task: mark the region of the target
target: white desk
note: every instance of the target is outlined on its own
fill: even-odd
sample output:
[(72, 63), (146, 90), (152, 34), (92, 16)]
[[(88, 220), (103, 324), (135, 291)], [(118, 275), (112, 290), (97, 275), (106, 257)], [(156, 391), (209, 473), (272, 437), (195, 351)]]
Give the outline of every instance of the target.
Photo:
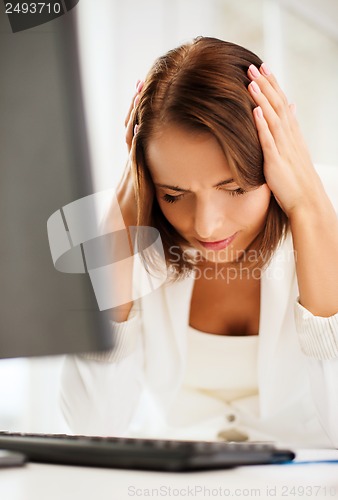
[[(199, 499), (248, 498), (271, 499), (304, 499), (329, 500), (338, 498), (338, 464), (277, 465), (240, 467), (235, 469), (190, 473), (166, 473), (64, 466), (57, 466), (31, 463), (23, 467), (0, 470), (0, 500), (118, 500), (148, 498), (155, 499), (190, 498)], [(329, 450), (324, 457), (338, 460), (338, 451)], [(299, 459), (303, 458), (301, 453)]]

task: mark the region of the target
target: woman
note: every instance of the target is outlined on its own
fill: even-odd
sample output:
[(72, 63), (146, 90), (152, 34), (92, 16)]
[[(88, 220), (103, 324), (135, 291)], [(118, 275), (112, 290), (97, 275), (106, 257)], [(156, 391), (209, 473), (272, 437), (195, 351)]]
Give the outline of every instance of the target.
[[(62, 403), (66, 418), (75, 433), (147, 435), (198, 439), (254, 440), (269, 439), (305, 445), (338, 446), (338, 223), (335, 211), (314, 168), (298, 127), (293, 105), (289, 105), (267, 65), (251, 52), (237, 45), (210, 38), (199, 37), (158, 59), (143, 83), (138, 83), (138, 91), (126, 122), (130, 162), (118, 190), (118, 198), (126, 226), (152, 226), (160, 231), (168, 273), (167, 283), (136, 301), (131, 300), (131, 267), (123, 277), (124, 291), (119, 306), (112, 311), (117, 342), (115, 351), (104, 355), (94, 354), (67, 358), (63, 375)], [(144, 265), (156, 269), (156, 260), (144, 258)]]

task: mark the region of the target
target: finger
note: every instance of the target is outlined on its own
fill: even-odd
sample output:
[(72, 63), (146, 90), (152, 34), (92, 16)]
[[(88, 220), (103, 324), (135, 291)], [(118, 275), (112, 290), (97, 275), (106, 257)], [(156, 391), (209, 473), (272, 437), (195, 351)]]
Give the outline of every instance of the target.
[(266, 121), (270, 131), (273, 136), (275, 141), (279, 143), (285, 138), (285, 131), (287, 131), (289, 127), (286, 128), (284, 122), (281, 118), (276, 112), (267, 98), (261, 91), (256, 81), (252, 81), (249, 85), (248, 89), (251, 95), (256, 103), (262, 110), (264, 117), (264, 121)]
[(268, 63), (263, 62), (259, 69), (260, 73), (268, 80), (270, 84), (275, 90), (282, 98), (285, 102), (287, 102), (287, 98), (282, 90), (279, 85), (275, 76), (271, 71), (270, 67), (266, 64)]
[(264, 157), (264, 161), (271, 161), (276, 162), (279, 158), (279, 153), (274, 139), (264, 115), (262, 108), (258, 105), (253, 111), (255, 121), (260, 142), (263, 152)]
[(140, 93), (141, 93), (142, 90), (145, 82), (143, 80), (139, 80), (137, 83), (136, 88), (137, 92)]
[(301, 138), (302, 141), (302, 135), (297, 118), (296, 105), (295, 103), (291, 103), (290, 105), (289, 103), (290, 118), (289, 120), (291, 129), (293, 132), (295, 136), (295, 140), (299, 143)]
[(252, 81), (256, 82), (259, 86), (261, 91), (262, 91), (269, 101), (271, 105), (278, 115), (283, 116), (289, 111), (288, 106), (287, 98), (276, 83), (277, 86), (275, 86), (275, 80), (273, 75), (271, 74), (267, 76), (263, 72), (262, 67), (267, 67), (263, 64), (261, 67), (261, 71), (259, 71), (257, 67), (252, 64), (248, 70), (248, 75)]
[(290, 111), (292, 115), (292, 116), (296, 117), (296, 104), (294, 103), (290, 103), (289, 106)]
[(127, 127), (128, 123), (130, 120), (131, 114), (137, 103), (137, 101), (135, 105), (135, 102), (138, 96), (138, 93), (136, 92), (133, 97), (125, 119), (125, 127)]
[(125, 127), (127, 127), (128, 123), (129, 122), (131, 113), (133, 109), (137, 104), (138, 100), (136, 100), (142, 90), (144, 85), (144, 81), (142, 80), (137, 80), (136, 87), (136, 92), (133, 97), (128, 111), (127, 115), (125, 119)]
[(126, 126), (126, 130), (125, 135), (126, 141), (128, 148), (129, 152), (130, 151), (134, 134), (133, 125), (134, 118), (135, 112), (135, 108), (133, 108), (130, 115), (129, 120)]

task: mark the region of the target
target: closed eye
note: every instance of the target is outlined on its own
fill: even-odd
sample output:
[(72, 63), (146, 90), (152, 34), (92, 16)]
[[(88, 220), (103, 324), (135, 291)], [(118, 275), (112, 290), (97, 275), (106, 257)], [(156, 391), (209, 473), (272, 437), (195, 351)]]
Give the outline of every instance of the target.
[(246, 191), (241, 188), (238, 188), (234, 190), (224, 190), (231, 196), (239, 196), (244, 194), (248, 192)]
[(166, 194), (162, 196), (163, 200), (167, 202), (168, 203), (174, 203), (183, 197), (183, 194), (174, 196), (172, 195)]
[[(163, 200), (168, 203), (174, 203), (180, 200), (184, 195), (184, 193), (179, 195), (173, 196), (174, 195), (164, 194), (162, 197)], [(248, 192), (246, 191), (241, 188), (238, 188), (234, 190), (225, 189), (221, 189), (230, 195), (231, 196), (239, 196), (244, 194)]]

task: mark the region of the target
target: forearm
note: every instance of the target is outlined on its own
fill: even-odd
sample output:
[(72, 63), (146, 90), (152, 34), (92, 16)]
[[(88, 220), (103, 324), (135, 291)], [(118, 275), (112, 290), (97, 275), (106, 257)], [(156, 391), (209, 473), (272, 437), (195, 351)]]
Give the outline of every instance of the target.
[[(122, 322), (127, 321), (130, 311), (133, 305), (133, 287), (134, 253), (134, 247), (130, 231), (130, 227), (126, 226), (126, 230), (124, 236), (120, 241), (116, 240), (115, 246), (112, 250), (113, 255), (118, 256), (122, 252), (122, 259), (118, 261), (118, 266), (114, 268), (112, 278), (111, 276), (112, 288), (112, 293), (114, 297), (113, 303), (118, 305), (110, 309), (110, 318), (116, 322)], [(125, 223), (129, 225), (128, 217), (124, 216)]]
[(310, 206), (303, 206), (293, 212), (289, 217), (293, 239), (300, 303), (313, 314), (317, 316), (328, 317), (338, 313), (338, 219), (333, 207), (325, 193), (318, 203), (314, 203)]
[(71, 431), (77, 434), (108, 435), (118, 435), (126, 432), (136, 410), (142, 389), (140, 373), (142, 369), (142, 359), (139, 349), (117, 363), (105, 363), (84, 359), (79, 356), (67, 356), (63, 368), (60, 392), (60, 404), (65, 419)]
[(112, 351), (85, 353), (74, 356), (67, 356), (64, 362), (61, 379), (60, 392), (60, 403), (65, 418), (71, 430), (77, 434), (82, 433), (113, 435), (126, 431), (136, 409), (142, 388), (141, 384), (143, 367), (143, 353), (142, 332), (139, 315), (136, 311), (126, 323), (112, 325), (114, 338), (114, 347)]
[(109, 289), (111, 307), (109, 311), (110, 317), (113, 321), (119, 322), (123, 322), (127, 320), (131, 309), (133, 305), (133, 292), (132, 288), (134, 259), (134, 248), (132, 236), (130, 232), (130, 226), (135, 226), (136, 222), (128, 204), (128, 195), (130, 198), (130, 186), (126, 187), (124, 183), (117, 191), (116, 196), (113, 197), (110, 208), (104, 223), (106, 233), (110, 235), (109, 246), (109, 252), (111, 256), (113, 265), (106, 268), (106, 273), (110, 273), (110, 291)]

